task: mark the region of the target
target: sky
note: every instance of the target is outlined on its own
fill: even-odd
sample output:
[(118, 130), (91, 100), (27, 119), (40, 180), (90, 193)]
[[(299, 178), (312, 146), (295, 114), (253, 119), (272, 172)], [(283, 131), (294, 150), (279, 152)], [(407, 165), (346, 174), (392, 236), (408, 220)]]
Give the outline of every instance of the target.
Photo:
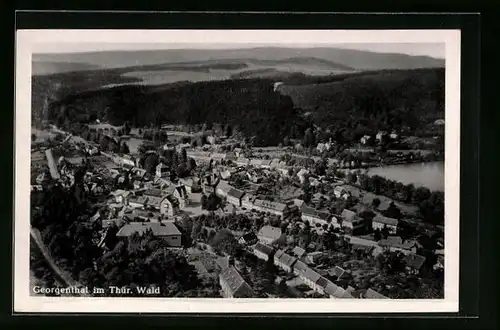
[(323, 47), (340, 48), (362, 50), (383, 53), (398, 53), (412, 55), (420, 55), (438, 58), (445, 58), (445, 43), (317, 43), (313, 44), (305, 43), (205, 43), (112, 43), (108, 42), (104, 43), (92, 43), (94, 42), (76, 43), (65, 42), (63, 43), (38, 43), (34, 49), (34, 53), (74, 53), (104, 51), (115, 51), (120, 50), (124, 51), (143, 50), (187, 49), (236, 49), (260, 47), (277, 47), (306, 48)]

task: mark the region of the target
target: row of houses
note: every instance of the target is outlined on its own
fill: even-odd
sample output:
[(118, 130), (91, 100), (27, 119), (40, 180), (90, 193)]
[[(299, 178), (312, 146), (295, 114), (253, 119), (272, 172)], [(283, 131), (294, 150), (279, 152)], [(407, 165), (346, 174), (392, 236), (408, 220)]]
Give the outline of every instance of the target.
[[(345, 208), (340, 215), (335, 215), (331, 214), (327, 211), (320, 211), (306, 205), (299, 200), (294, 200), (295, 205), (300, 205), (299, 209), (301, 213), (301, 217), (302, 221), (308, 221), (311, 226), (322, 226), (326, 225), (338, 229), (342, 228), (347, 234), (354, 234), (361, 233), (365, 227), (365, 220), (359, 216), (355, 212)], [(396, 234), (399, 221), (396, 219), (390, 218), (377, 214), (372, 220), (372, 226), (373, 230), (380, 230), (387, 229), (390, 234)]]
[(272, 261), (278, 267), (287, 272), (292, 273), (299, 277), (305, 284), (318, 293), (329, 296), (331, 298), (354, 298), (350, 293), (350, 292), (335, 284), (320, 274), (303, 261), (304, 259), (299, 257), (293, 256), (280, 249), (276, 251), (270, 246), (259, 242), (254, 246), (253, 251), (255, 256), (264, 261)]

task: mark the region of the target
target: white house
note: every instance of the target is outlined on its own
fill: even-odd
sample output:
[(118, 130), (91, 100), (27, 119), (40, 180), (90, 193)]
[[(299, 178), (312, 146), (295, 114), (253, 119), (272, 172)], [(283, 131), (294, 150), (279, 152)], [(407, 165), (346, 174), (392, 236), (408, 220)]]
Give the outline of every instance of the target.
[(373, 230), (382, 230), (386, 227), (391, 234), (396, 234), (397, 232), (398, 220), (393, 218), (386, 217), (379, 214), (378, 214), (373, 218), (372, 222), (372, 226)]

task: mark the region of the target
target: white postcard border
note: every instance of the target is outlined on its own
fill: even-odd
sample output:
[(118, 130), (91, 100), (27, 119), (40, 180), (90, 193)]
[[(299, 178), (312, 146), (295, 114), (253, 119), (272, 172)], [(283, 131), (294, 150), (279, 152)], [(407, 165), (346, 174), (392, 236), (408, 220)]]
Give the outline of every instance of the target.
[[(459, 270), (459, 214), (460, 168), (460, 30), (217, 30), (19, 30), (16, 34), (15, 138), (15, 198), (14, 241), (14, 312), (52, 312), (85, 313), (120, 312), (131, 313), (347, 313), (458, 312)], [(308, 44), (333, 46), (332, 39), (337, 43), (445, 43), (446, 50), (445, 147), (445, 298), (432, 300), (415, 299), (411, 300), (316, 299), (232, 299), (192, 298), (91, 298), (39, 297), (29, 295), (30, 196), (31, 78), (31, 55), (36, 44), (43, 43), (125, 43), (158, 43), (160, 39), (162, 43), (183, 43), (187, 40), (193, 44), (221, 43), (242, 44), (256, 43), (277, 46), (284, 44)]]

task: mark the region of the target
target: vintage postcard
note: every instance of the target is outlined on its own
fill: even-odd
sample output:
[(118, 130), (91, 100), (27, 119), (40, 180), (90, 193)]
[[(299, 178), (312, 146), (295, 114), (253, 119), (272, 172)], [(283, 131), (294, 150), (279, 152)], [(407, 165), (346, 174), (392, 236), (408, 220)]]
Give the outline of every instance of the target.
[(14, 272), (14, 312), (266, 313), (407, 312), (458, 312), (459, 242), (460, 30), (96, 30), (18, 30), (16, 37), (15, 181)]

